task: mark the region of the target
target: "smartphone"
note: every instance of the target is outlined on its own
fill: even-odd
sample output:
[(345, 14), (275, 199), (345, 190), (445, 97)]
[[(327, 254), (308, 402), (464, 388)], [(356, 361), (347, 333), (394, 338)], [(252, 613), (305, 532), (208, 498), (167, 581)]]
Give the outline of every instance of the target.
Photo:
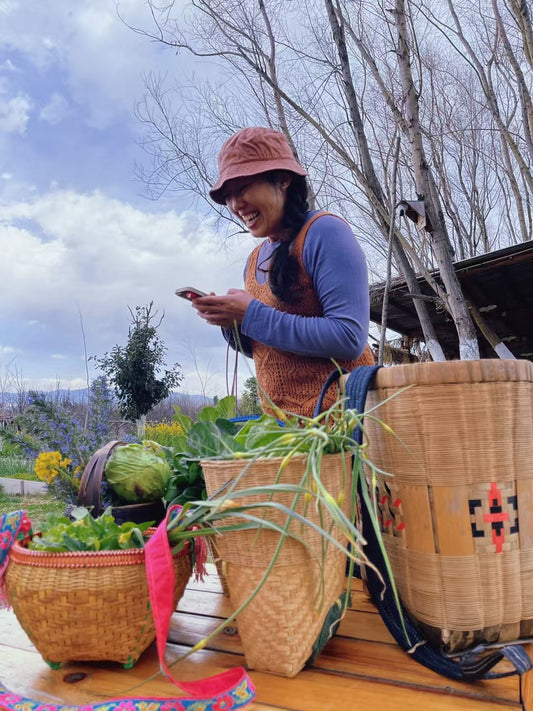
[(206, 296), (206, 293), (196, 288), (187, 286), (188, 287), (183, 287), (176, 290), (175, 293), (178, 296), (187, 300), (192, 301), (196, 298), (202, 296)]

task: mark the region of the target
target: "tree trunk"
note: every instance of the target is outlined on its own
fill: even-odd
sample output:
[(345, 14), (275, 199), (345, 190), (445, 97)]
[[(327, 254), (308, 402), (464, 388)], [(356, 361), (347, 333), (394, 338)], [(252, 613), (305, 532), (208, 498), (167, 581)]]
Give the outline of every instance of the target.
[[(433, 361), (442, 361), (447, 360), (445, 356), (439, 341), (426, 304), (423, 300), (414, 296), (413, 303), (418, 318), (420, 322), (424, 340)], [(417, 295), (422, 295), (416, 275), (401, 245), (396, 238), (393, 238), (393, 245), (394, 257), (405, 280), (410, 294)]]
[(145, 439), (146, 421), (146, 415), (142, 415), (136, 422), (137, 437), (141, 440)]
[[(332, 0), (324, 0), (341, 67), (344, 91), (349, 111), (352, 126), (360, 156), (366, 191), (371, 202), (376, 206), (382, 233), (389, 240), (390, 223), (389, 212), (386, 206), (382, 188), (374, 168), (352, 79), (348, 53), (343, 28), (342, 19), (336, 13)], [(414, 299), (414, 306), (419, 319), (426, 344), (433, 360), (445, 360), (444, 354), (440, 345), (425, 303), (419, 299)], [(420, 294), (420, 290), (416, 277), (403, 248), (397, 239), (393, 238), (392, 248), (396, 262), (409, 287), (410, 293)]]
[(404, 0), (396, 0), (395, 18), (398, 34), (398, 60), (405, 97), (405, 105), (417, 192), (420, 199), (424, 200), (427, 216), (431, 224), (431, 241), (441, 278), (447, 291), (447, 307), (453, 319), (458, 334), (460, 358), (464, 360), (479, 359), (479, 350), (475, 328), (473, 323), (453, 265), (453, 250), (448, 236), (437, 190), (425, 154), (419, 118), (418, 96), (415, 90), (414, 79), (411, 69)]

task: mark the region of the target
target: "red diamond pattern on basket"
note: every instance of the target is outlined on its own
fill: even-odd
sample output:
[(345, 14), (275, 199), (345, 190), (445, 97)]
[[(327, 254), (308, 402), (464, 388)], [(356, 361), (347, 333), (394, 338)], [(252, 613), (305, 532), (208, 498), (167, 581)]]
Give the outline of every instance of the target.
[(405, 523), (403, 519), (402, 501), (397, 492), (397, 488), (384, 482), (376, 492), (379, 511), (379, 517), (382, 533), (396, 537), (403, 537), (403, 532), (405, 528)]
[(493, 482), (487, 485), (481, 485), (472, 490), (469, 502), (472, 534), (477, 544), (483, 546), (492, 545), (496, 553), (517, 548), (519, 544), (518, 537), (518, 521), (516, 489), (514, 482), (498, 483)]

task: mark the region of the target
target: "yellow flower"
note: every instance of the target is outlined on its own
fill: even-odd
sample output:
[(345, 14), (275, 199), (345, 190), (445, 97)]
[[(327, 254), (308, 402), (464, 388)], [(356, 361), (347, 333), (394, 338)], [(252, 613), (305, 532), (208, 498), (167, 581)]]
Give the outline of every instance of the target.
[(132, 532), (133, 531), (129, 531), (127, 532), (119, 534), (118, 541), (120, 547), (128, 545), (131, 538)]
[(146, 424), (145, 434), (146, 438), (159, 442), (174, 437), (182, 436), (184, 433), (181, 425), (177, 422), (168, 422), (164, 421), (156, 424)]
[(37, 476), (40, 480), (50, 483), (59, 473), (60, 463), (62, 458), (60, 452), (43, 452), (37, 457), (34, 469)]
[(63, 457), (58, 450), (53, 452), (43, 452), (37, 457), (34, 468), (36, 476), (41, 480), (49, 484), (59, 475), (64, 475), (70, 479), (70, 475), (67, 469), (73, 461), (68, 458)]

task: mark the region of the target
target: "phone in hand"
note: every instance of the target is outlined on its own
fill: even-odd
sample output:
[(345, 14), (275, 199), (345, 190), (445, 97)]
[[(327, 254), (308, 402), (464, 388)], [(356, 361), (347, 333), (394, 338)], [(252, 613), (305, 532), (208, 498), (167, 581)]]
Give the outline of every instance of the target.
[(175, 292), (176, 295), (187, 300), (192, 301), (196, 298), (202, 296), (206, 296), (206, 293), (194, 287), (186, 287), (178, 288)]

